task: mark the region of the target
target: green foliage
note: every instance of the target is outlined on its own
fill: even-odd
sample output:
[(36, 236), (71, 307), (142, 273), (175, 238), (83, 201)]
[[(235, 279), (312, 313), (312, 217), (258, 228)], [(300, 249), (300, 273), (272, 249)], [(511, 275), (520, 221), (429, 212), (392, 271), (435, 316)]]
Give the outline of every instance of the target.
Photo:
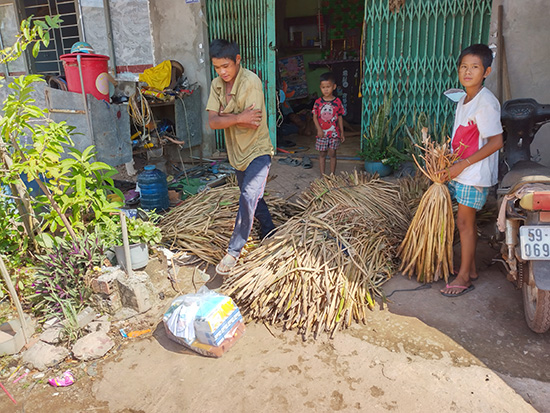
[(367, 161), (380, 161), (393, 167), (399, 165), (402, 161), (401, 151), (397, 147), (397, 139), (405, 122), (405, 116), (399, 119), (395, 127), (392, 127), (392, 117), (391, 113), (392, 99), (392, 93), (384, 96), (382, 104), (378, 107), (369, 124), (365, 136), (363, 134), (362, 149), (359, 153), (360, 158)]
[[(49, 119), (47, 111), (35, 106), (32, 96), (34, 82), (43, 81), (42, 76), (30, 75), (16, 78), (8, 86), (12, 91), (4, 103), (4, 114), (0, 119), (0, 128), (3, 141), (7, 144), (13, 163), (11, 168), (4, 168), (0, 174), (0, 179), (4, 184), (17, 182), (21, 173), (27, 174), (29, 181), (44, 179), (45, 195), (38, 197), (35, 204), (42, 213), (43, 223), (43, 230), (65, 233), (70, 230), (60, 215), (64, 215), (75, 232), (84, 232), (90, 227), (102, 222), (110, 220), (110, 213), (115, 212), (122, 202), (112, 201), (107, 197), (112, 193), (123, 199), (122, 193), (115, 187), (111, 177), (118, 172), (105, 163), (93, 161), (94, 149), (91, 145), (82, 152), (73, 148), (74, 144), (71, 138), (74, 128), (63, 122), (56, 123)], [(30, 21), (25, 20), (21, 27), (25, 40), (32, 34), (46, 36), (43, 22), (34, 21), (34, 29), (30, 29)], [(59, 20), (51, 18), (50, 23), (55, 24)], [(36, 41), (35, 47), (42, 44)]]
[(83, 329), (79, 326), (77, 317), (78, 313), (75, 308), (70, 301), (64, 302), (60, 301), (59, 303), (61, 306), (64, 317), (63, 328), (61, 332), (61, 340), (67, 342), (71, 346), (80, 338), (84, 335)]
[(52, 28), (59, 28), (60, 23), (64, 21), (58, 16), (45, 16), (44, 20), (40, 20), (34, 19), (32, 15), (27, 19), (22, 21), (20, 28), (20, 34), (16, 36), (17, 40), (13, 46), (7, 47), (0, 51), (0, 63), (5, 63), (16, 60), (28, 47), (32, 45), (32, 53), (35, 58), (40, 50), (40, 44), (47, 48), (50, 42), (50, 37), (49, 30)]
[(37, 256), (38, 266), (33, 286), (35, 291), (30, 300), (34, 303), (33, 309), (37, 314), (49, 316), (55, 313), (60, 313), (70, 305), (78, 313), (89, 300), (91, 293), (88, 276), (94, 267), (101, 265), (105, 257), (103, 245), (96, 237), (84, 237), (75, 241), (63, 241), (52, 249), (48, 254)]
[(28, 246), (28, 238), (24, 236), (24, 230), (21, 218), (14, 203), (2, 189), (0, 189), (0, 255), (4, 256), (8, 268), (12, 267), (16, 267), (22, 264), (24, 260), (24, 253)]
[[(12, 277), (12, 281), (20, 299), (23, 300), (24, 295), (28, 294), (31, 281), (26, 266), (30, 264), (30, 260), (26, 253), (28, 246), (29, 239), (25, 235), (21, 218), (17, 210), (13, 201), (4, 190), (0, 189), (0, 252), (9, 273)], [(0, 299), (4, 297), (8, 292), (3, 277), (0, 277)]]
[[(155, 225), (155, 221), (159, 216), (151, 212), (147, 213), (140, 211), (145, 214), (144, 219), (140, 218), (126, 219), (129, 244), (145, 243), (151, 245), (155, 245), (161, 242), (162, 236), (160, 228)], [(101, 226), (100, 235), (102, 241), (104, 245), (111, 246), (123, 245), (122, 232), (119, 216)]]

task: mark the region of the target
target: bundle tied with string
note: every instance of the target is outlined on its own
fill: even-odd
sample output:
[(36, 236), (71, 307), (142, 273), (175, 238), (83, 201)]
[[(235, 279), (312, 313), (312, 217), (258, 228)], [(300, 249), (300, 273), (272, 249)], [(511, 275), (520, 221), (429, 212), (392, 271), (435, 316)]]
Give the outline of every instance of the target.
[(426, 127), (422, 131), (422, 146), (418, 146), (425, 154), (420, 156), (424, 163), (423, 168), (415, 157), (414, 158), (419, 170), (433, 182), (423, 195), (405, 237), (398, 250), (398, 254), (402, 261), (400, 271), (411, 278), (415, 273), (419, 282), (430, 283), (443, 278), (446, 282), (453, 268), (453, 249), (454, 221), (451, 197), (443, 175), (437, 172), (448, 169), (457, 159), (457, 155), (450, 152), (449, 142), (439, 143), (433, 142), (428, 135)]

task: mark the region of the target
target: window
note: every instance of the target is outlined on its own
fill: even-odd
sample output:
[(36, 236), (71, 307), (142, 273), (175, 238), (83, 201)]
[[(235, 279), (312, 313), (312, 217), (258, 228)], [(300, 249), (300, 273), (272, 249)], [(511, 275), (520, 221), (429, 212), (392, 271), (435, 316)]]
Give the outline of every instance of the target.
[(51, 33), (51, 41), (47, 49), (42, 47), (36, 58), (30, 57), (31, 63), (33, 73), (48, 75), (64, 75), (62, 63), (59, 58), (63, 54), (70, 53), (71, 46), (81, 38), (78, 17), (78, 12), (77, 5), (75, 0), (23, 0), (23, 17), (27, 18), (32, 15), (36, 18), (41, 18), (47, 15), (53, 16), (59, 14), (63, 21), (60, 29), (54, 29)]

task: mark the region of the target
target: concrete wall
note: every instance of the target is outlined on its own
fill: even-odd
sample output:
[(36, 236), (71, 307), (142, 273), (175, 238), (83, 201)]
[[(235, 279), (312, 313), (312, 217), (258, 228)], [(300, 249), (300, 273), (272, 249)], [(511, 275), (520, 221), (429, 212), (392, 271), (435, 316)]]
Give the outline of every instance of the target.
[[(549, 4), (548, 0), (493, 0), (493, 6), (490, 43), (498, 44), (497, 33), (497, 13), (499, 4), (503, 6), (503, 33), (512, 99), (519, 98), (533, 98), (542, 104), (550, 104), (550, 49), (547, 42), (550, 37), (550, 26), (548, 22), (549, 15), (548, 10)], [(531, 151), (534, 156), (539, 149), (541, 157), (540, 162), (550, 167), (550, 124), (545, 124), (536, 136)], [(487, 86), (497, 95), (497, 89), (499, 69), (497, 57), (493, 66), (493, 72), (487, 80)]]
[[(117, 67), (153, 65), (153, 58), (150, 19), (148, 7), (148, 0), (109, 0), (116, 63)], [(81, 0), (85, 39), (94, 47), (96, 53), (109, 55), (109, 46), (107, 36), (107, 30), (103, 0)]]
[[(210, 82), (210, 62), (208, 56), (208, 40), (206, 19), (203, 5), (204, 1), (195, 3), (187, 3), (181, 0), (149, 0), (149, 11), (151, 18), (154, 62), (157, 64), (165, 60), (176, 60), (183, 65), (185, 73), (191, 84), (196, 83), (201, 87), (202, 106), (204, 110), (208, 98)], [(203, 153), (206, 157), (215, 150), (214, 132), (208, 127), (207, 114), (203, 109), (202, 113), (203, 133)]]
[[(19, 32), (19, 25), (17, 21), (15, 9), (13, 4), (0, 4), (0, 34), (2, 38), (2, 44), (4, 48), (11, 46), (15, 43), (16, 36)], [(23, 58), (21, 58), (8, 64), (8, 72), (23, 72), (26, 70)], [(0, 70), (5, 74), (6, 69), (5, 65), (0, 65)]]

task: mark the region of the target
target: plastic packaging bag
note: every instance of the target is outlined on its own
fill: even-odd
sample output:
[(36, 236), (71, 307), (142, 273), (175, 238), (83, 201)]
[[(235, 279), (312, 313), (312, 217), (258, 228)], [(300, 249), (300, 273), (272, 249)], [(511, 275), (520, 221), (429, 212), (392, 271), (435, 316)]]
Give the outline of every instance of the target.
[(237, 339), (244, 334), (245, 326), (239, 310), (229, 297), (211, 291), (204, 285), (197, 293), (180, 296), (174, 299), (170, 307), (166, 312), (163, 319), (167, 336), (171, 339), (200, 354), (211, 357), (219, 357), (233, 346)]

